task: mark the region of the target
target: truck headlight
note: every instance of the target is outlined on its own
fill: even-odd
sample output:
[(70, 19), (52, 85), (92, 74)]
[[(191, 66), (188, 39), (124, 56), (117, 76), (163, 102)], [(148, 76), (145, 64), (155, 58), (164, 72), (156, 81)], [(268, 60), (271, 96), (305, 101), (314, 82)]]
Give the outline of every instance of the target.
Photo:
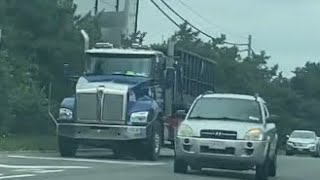
[(60, 108), (59, 111), (59, 119), (69, 120), (73, 119), (73, 113), (70, 109), (64, 108)]
[(194, 136), (193, 131), (193, 129), (189, 126), (185, 124), (181, 124), (178, 129), (177, 134), (177, 136), (185, 137), (189, 137)]
[(245, 140), (254, 141), (262, 141), (264, 138), (264, 134), (262, 130), (258, 128), (254, 128), (256, 129), (252, 129), (247, 132), (245, 136)]
[(148, 119), (149, 112), (145, 111), (143, 112), (135, 112), (131, 114), (130, 118), (130, 122), (137, 123), (146, 123)]

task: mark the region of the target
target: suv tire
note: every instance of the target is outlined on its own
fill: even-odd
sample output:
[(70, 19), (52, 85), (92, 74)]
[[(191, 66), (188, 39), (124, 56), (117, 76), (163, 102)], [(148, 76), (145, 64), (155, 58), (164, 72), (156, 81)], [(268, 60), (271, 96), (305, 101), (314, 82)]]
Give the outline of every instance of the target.
[(271, 177), (275, 177), (277, 174), (277, 156), (276, 154), (274, 158), (269, 164), (269, 176)]
[(268, 180), (269, 172), (269, 162), (268, 157), (267, 159), (262, 165), (258, 165), (256, 166), (256, 170), (255, 179), (258, 180)]

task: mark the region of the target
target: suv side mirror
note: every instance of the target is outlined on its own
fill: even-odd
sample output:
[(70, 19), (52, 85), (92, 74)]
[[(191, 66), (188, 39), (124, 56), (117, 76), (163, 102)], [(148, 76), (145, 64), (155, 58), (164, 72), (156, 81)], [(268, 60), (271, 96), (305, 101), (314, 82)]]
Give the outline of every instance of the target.
[(279, 116), (275, 115), (270, 115), (268, 119), (267, 117), (267, 123), (277, 123), (279, 120)]
[(186, 110), (179, 110), (176, 112), (176, 116), (179, 118), (184, 119), (185, 118), (187, 114)]
[(291, 137), (288, 135), (286, 135), (286, 138), (289, 139)]
[(166, 70), (166, 74), (165, 72), (166, 78), (166, 87), (169, 88), (173, 86), (175, 78), (175, 69), (172, 67), (167, 67)]

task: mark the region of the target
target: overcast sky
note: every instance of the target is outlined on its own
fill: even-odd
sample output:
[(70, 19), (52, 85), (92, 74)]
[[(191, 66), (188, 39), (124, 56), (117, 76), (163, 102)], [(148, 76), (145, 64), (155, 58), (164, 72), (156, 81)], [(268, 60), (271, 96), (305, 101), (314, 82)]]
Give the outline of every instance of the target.
[[(266, 0), (268, 1), (257, 0), (165, 0), (169, 4), (183, 16), (196, 26), (214, 36), (218, 36), (222, 33), (226, 34), (228, 41), (239, 43), (246, 43), (249, 34), (253, 35), (253, 49), (257, 52), (264, 50), (272, 57), (269, 63), (271, 65), (278, 63), (286, 76), (291, 76), (291, 72), (295, 67), (304, 65), (306, 61), (320, 61), (320, 22), (317, 17), (320, 17), (320, 0)], [(149, 0), (140, 0), (139, 29), (147, 32), (146, 43), (160, 42), (165, 39), (174, 32), (177, 28), (158, 11)], [(93, 9), (94, 0), (75, 0), (79, 7), (78, 13), (82, 13)], [(101, 0), (101, 8), (112, 9), (111, 5), (115, 4), (113, 0)], [(183, 5), (181, 1), (202, 16), (202, 18)], [(160, 4), (160, 0), (154, 0)]]

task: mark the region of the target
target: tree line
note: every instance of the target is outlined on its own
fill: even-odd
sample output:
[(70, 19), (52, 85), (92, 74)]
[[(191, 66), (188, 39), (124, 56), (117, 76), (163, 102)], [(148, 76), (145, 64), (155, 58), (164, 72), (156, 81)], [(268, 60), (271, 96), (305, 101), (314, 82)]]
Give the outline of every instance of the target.
[[(89, 34), (93, 43), (101, 38), (98, 16), (93, 16), (89, 13), (82, 17), (75, 15), (76, 5), (70, 0), (34, 0), (30, 1), (8, 0), (1, 0), (0, 5), (0, 27), (3, 32), (3, 37), (0, 52), (0, 133), (50, 133), (54, 131), (52, 124), (47, 114), (48, 94), (48, 83), (53, 82), (53, 104), (57, 107), (62, 98), (71, 94), (72, 88), (68, 87), (63, 75), (63, 63), (70, 63), (76, 72), (82, 72), (83, 63), (83, 42), (79, 30), (84, 28)], [(302, 67), (298, 67), (293, 70), (294, 76), (290, 78), (283, 77), (277, 65), (273, 66), (268, 66), (269, 55), (262, 51), (249, 57), (240, 57), (238, 47), (226, 47), (222, 46), (225, 37), (205, 41), (201, 39), (198, 32), (194, 31), (184, 22), (172, 37), (177, 41), (176, 48), (183, 48), (213, 59), (217, 62), (216, 75), (216, 91), (249, 94), (259, 93), (268, 102), (271, 112), (281, 117), (278, 127), (281, 138), (294, 129), (311, 129), (317, 131), (320, 127), (320, 79), (320, 64), (316, 62), (308, 62)], [(151, 45), (154, 48), (166, 52), (166, 42)]]

